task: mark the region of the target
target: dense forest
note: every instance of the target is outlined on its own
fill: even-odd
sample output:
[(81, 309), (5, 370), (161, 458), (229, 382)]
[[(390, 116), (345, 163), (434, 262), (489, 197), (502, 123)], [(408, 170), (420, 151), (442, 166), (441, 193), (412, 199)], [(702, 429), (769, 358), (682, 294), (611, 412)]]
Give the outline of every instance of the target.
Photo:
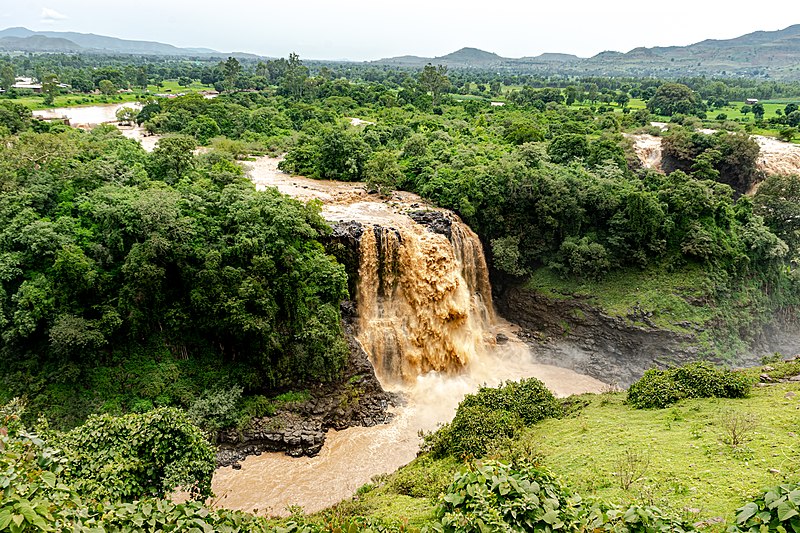
[[(546, 271), (556, 284), (603, 280), (617, 274), (699, 272), (697, 300), (712, 313), (696, 326), (704, 331), (701, 355), (731, 362), (778, 312), (792, 314), (799, 302), (796, 176), (765, 176), (757, 166), (759, 146), (748, 134), (758, 132), (793, 138), (800, 123), (800, 85), (747, 80), (554, 78), (461, 71), (429, 66), (421, 71), (331, 64), (307, 66), (294, 54), (285, 60), (206, 63), (55, 55), (0, 57), (0, 85), (9, 89), (0, 99), (0, 395), (3, 461), (14, 464), (29, 485), (15, 493), (16, 511), (0, 509), (0, 531), (17, 518), (96, 525), (102, 512), (79, 513), (84, 501), (106, 502), (106, 524), (148, 519), (143, 510), (115, 503), (164, 496), (180, 485), (208, 497), (213, 452), (204, 438), (225, 427), (242, 427), (273, 409), (269, 398), (340, 378), (349, 353), (339, 304), (350, 298), (346, 269), (326, 247), (331, 230), (315, 202), (304, 204), (270, 189), (257, 193), (239, 162), (255, 155), (285, 153), (282, 170), (311, 177), (363, 183), (376, 196), (407, 190), (460, 215), (481, 237), (495, 278), (520, 284)], [(127, 117), (161, 139), (150, 154), (111, 125), (85, 131), (34, 119), (30, 110), (68, 96), (92, 102), (116, 102), (128, 95), (129, 89), (144, 105)], [(139, 464), (148, 447), (125, 447), (130, 435), (152, 425), (184, 446), (174, 461), (152, 456), (157, 465)], [(238, 514), (209, 513), (192, 503), (160, 510), (180, 521), (196, 513), (219, 530), (268, 528)], [(643, 169), (626, 134), (634, 132), (661, 135), (667, 172)], [(608, 507), (574, 509), (575, 516), (550, 515), (542, 520), (551, 525), (593, 520), (603, 528), (622, 515)], [(487, 463), (481, 476), (534, 476), (556, 500), (570, 497), (551, 478), (520, 463), (512, 473)], [(692, 529), (690, 525), (647, 509), (642, 531)], [(781, 104), (741, 111), (745, 118), (728, 119), (730, 104), (747, 98), (782, 99)], [(95, 465), (86, 447), (134, 457), (130, 476), (123, 475), (127, 461)], [(473, 531), (446, 527), (466, 500), (454, 496), (440, 510), (438, 531)], [(10, 89), (15, 75), (28, 75), (44, 81), (42, 96)], [(55, 487), (56, 479), (67, 484), (46, 496), (61, 510), (49, 516), (36, 505), (37, 487)], [(173, 80), (188, 93), (172, 98), (155, 96), (159, 84)], [(222, 93), (211, 100), (188, 88), (197, 83)], [(36, 429), (45, 440), (26, 432), (41, 414), (49, 420)], [(549, 396), (547, 417), (564, 414)], [(523, 392), (540, 407), (544, 391)], [(297, 521), (281, 531), (312, 531)], [(653, 121), (671, 122), (666, 133), (650, 125)], [(431, 447), (443, 451), (447, 429)], [(512, 420), (515, 430), (539, 420)], [(480, 418), (456, 419), (468, 427)], [(466, 476), (455, 483), (478, 483)]]

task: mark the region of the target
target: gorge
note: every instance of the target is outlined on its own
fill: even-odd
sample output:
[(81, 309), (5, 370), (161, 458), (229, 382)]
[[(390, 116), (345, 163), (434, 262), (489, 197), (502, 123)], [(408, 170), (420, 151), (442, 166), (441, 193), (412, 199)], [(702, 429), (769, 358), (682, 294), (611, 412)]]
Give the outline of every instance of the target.
[(367, 192), (361, 185), (310, 179), (287, 175), (277, 170), (278, 159), (260, 158), (251, 163), (250, 175), (258, 188), (272, 187), (303, 200), (322, 200), (322, 215), (335, 227), (334, 238), (357, 250), (356, 338), (369, 356), (379, 380), (386, 389), (401, 394), (405, 402), (394, 409), (391, 424), (328, 431), (324, 446), (316, 457), (291, 458), (282, 453), (266, 453), (242, 460), (240, 471), (228, 466), (218, 470), (213, 483), (219, 506), (270, 514), (284, 514), (288, 505), (301, 505), (307, 513), (320, 510), (354, 494), (356, 489), (376, 475), (393, 471), (413, 459), (417, 452), (420, 431), (431, 431), (452, 417), (461, 398), (479, 387), (527, 377), (537, 377), (559, 396), (598, 391), (606, 387), (601, 381), (566, 369), (537, 363), (529, 347), (517, 339), (513, 326), (497, 316), (493, 308), (489, 275), (480, 241), (453, 213), (433, 208), (411, 193), (399, 192), (385, 200)]

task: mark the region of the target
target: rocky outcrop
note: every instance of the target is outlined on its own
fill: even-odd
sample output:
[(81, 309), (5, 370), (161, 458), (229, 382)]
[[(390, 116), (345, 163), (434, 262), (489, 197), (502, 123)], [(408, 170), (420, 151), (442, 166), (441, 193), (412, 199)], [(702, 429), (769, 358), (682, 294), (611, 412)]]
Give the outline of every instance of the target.
[(649, 368), (683, 364), (699, 357), (694, 336), (656, 328), (645, 313), (633, 309), (630, 318), (623, 318), (608, 316), (579, 297), (552, 298), (535, 291), (513, 285), (497, 291), (496, 306), (501, 315), (520, 327), (519, 336), (532, 347), (539, 362), (568, 368), (594, 377), (602, 381), (626, 387), (638, 379)]
[(417, 223), (424, 226), (431, 232), (443, 235), (449, 240), (452, 238), (452, 227), (453, 221), (444, 211), (426, 210), (420, 210), (416, 211), (412, 211), (408, 213), (409, 217)]
[(351, 349), (348, 364), (341, 378), (335, 382), (316, 385), (309, 390), (311, 396), (309, 400), (280, 409), (272, 416), (255, 419), (243, 430), (231, 429), (221, 432), (218, 436), (217, 466), (237, 466), (239, 461), (250, 455), (256, 455), (266, 451), (273, 452), (282, 451), (294, 457), (317, 455), (324, 444), (328, 429), (342, 430), (352, 426), (363, 426), (368, 427), (387, 422), (392, 418), (388, 408), (401, 402), (397, 395), (383, 391), (365, 352), (354, 338), (355, 306), (349, 301), (342, 304), (343, 325)]

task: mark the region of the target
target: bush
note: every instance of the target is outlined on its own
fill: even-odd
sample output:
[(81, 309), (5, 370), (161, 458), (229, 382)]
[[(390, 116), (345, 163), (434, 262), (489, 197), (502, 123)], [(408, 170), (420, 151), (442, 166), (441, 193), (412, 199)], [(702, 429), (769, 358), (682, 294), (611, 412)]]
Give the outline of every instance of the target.
[(539, 531), (549, 533), (556, 531), (623, 531), (629, 533), (678, 533), (696, 530), (692, 525), (664, 514), (656, 507), (635, 505), (619, 507), (601, 502), (584, 501), (577, 495), (572, 495), (547, 471), (527, 464), (513, 465), (492, 461), (486, 461), (474, 465), (459, 473), (440, 500), (436, 510), (436, 519), (430, 530), (451, 533), (465, 533), (491, 531)]
[(728, 531), (732, 533), (744, 532), (751, 533), (778, 532), (800, 532), (800, 484), (785, 484), (768, 489), (757, 498), (738, 509), (734, 524)]
[(562, 415), (561, 405), (540, 380), (531, 378), (515, 382), (508, 382), (497, 388), (482, 387), (477, 393), (467, 395), (460, 405), (452, 422), (426, 438), (424, 448), (429, 451), (436, 457), (453, 456), (458, 457), (483, 457), (491, 445), (499, 440), (516, 436), (523, 427), (532, 425), (543, 419)]
[(182, 411), (171, 408), (159, 408), (144, 414), (133, 414), (117, 417), (107, 415), (93, 416), (82, 426), (53, 438), (53, 444), (62, 450), (68, 463), (64, 471), (64, 480), (81, 494), (93, 499), (116, 501), (130, 501), (150, 497), (162, 497), (181, 487), (197, 498), (204, 499), (211, 495), (211, 480), (215, 466), (215, 453), (199, 429), (191, 424)]
[(722, 398), (741, 398), (747, 396), (752, 386), (751, 380), (746, 374), (718, 368), (707, 362), (694, 362), (681, 367), (664, 370), (650, 369), (635, 383), (628, 389), (627, 402), (636, 408), (663, 408), (685, 398), (717, 397)]
[(575, 507), (578, 501), (570, 501), (568, 492), (546, 471), (529, 466), (515, 468), (501, 462), (488, 461), (474, 465), (459, 473), (440, 500), (436, 513), (437, 522), (433, 523), (433, 530), (448, 532), (517, 531), (551, 531), (564, 528), (566, 524), (576, 522), (577, 514)]
[(238, 409), (237, 409), (243, 389), (237, 385), (228, 389), (205, 390), (202, 395), (194, 401), (187, 411), (187, 415), (192, 422), (206, 431), (213, 432), (235, 425), (237, 421)]
[(561, 416), (561, 405), (548, 388), (539, 380), (535, 378), (530, 378), (514, 382), (509, 381), (497, 388), (481, 387), (477, 393), (467, 395), (461, 403), (457, 412), (456, 419), (463, 409), (481, 406), (494, 411), (506, 411), (516, 414), (528, 426), (532, 425), (541, 420), (547, 418)]
[(484, 456), (492, 443), (501, 439), (515, 437), (525, 424), (517, 414), (503, 410), (493, 410), (484, 406), (461, 406), (451, 424), (444, 426), (435, 434), (436, 438), (431, 448), (434, 457), (443, 457), (449, 455), (461, 458), (478, 458)]

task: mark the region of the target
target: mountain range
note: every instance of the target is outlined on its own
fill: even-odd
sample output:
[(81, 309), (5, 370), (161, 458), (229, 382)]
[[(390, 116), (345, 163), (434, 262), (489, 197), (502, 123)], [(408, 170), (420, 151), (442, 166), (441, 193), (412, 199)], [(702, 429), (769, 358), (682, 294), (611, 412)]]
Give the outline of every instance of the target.
[(73, 32), (34, 31), (21, 27), (15, 27), (0, 31), (0, 50), (41, 53), (85, 53), (128, 54), (162, 56), (233, 56), (257, 57), (251, 54), (239, 53), (224, 53), (208, 48), (182, 48), (160, 42), (129, 40), (106, 36)]
[(606, 51), (589, 58), (581, 58), (571, 54), (547, 53), (535, 57), (505, 58), (496, 54), (473, 48), (464, 48), (450, 54), (432, 58), (413, 56), (404, 56), (376, 60), (373, 64), (421, 67), (428, 63), (445, 65), (456, 68), (494, 69), (499, 70), (557, 72), (588, 75), (682, 76), (707, 75), (789, 78), (800, 79), (800, 23), (777, 31), (759, 31), (728, 40), (707, 40), (686, 46), (657, 47), (649, 48), (639, 47), (628, 52)]
[[(605, 51), (589, 58), (560, 53), (547, 53), (532, 57), (510, 58), (475, 48), (464, 48), (440, 57), (399, 56), (370, 62), (370, 64), (419, 68), (428, 63), (445, 65), (455, 68), (490, 69), (521, 73), (526, 72), (559, 73), (576, 75), (627, 76), (651, 76), (670, 77), (700, 75), (755, 77), (782, 79), (800, 79), (800, 23), (777, 31), (758, 31), (728, 40), (707, 40), (686, 46), (635, 48), (629, 52)], [(182, 48), (158, 42), (126, 40), (107, 36), (71, 32), (35, 31), (17, 27), (0, 31), (0, 51), (15, 51), (41, 53), (102, 53), (196, 57), (225, 57), (229, 55), (246, 58), (258, 56), (242, 53), (222, 53), (206, 48)]]

